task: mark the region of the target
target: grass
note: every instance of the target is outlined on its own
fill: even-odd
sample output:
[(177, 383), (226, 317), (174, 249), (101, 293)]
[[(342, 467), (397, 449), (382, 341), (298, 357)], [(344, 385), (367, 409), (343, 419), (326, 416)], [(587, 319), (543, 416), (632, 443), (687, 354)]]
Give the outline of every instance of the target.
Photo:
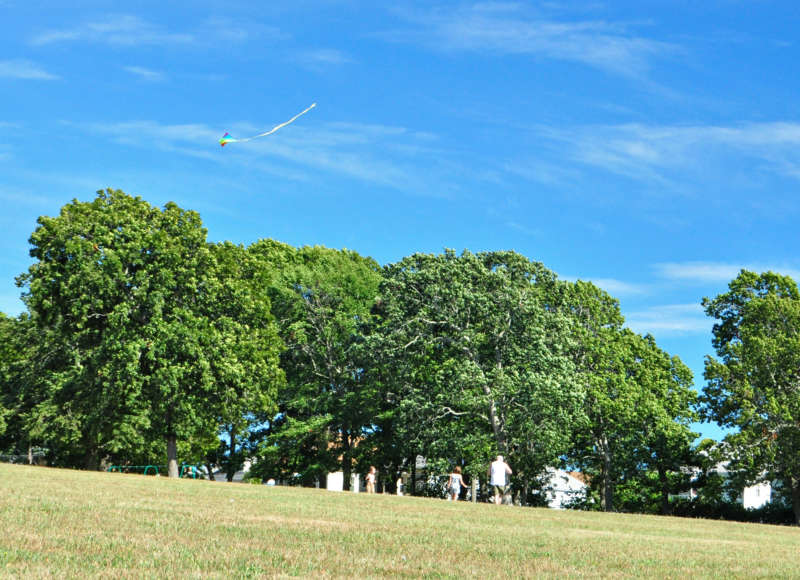
[(800, 528), (634, 515), (549, 510), (450, 502), (419, 498), (329, 492), (320, 490), (219, 483), (0, 464), (0, 577), (132, 577), (239, 578), (299, 576), (304, 577), (497, 577), (553, 577), (568, 574), (584, 577), (731, 578), (799, 577)]

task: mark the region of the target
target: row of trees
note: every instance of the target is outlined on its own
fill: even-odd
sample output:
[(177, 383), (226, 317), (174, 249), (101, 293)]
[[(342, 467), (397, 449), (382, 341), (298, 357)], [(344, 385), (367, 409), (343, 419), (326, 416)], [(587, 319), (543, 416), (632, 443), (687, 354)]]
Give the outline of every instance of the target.
[[(731, 318), (731, 297), (706, 303), (710, 315), (727, 317), (714, 333), (722, 361), (708, 360), (709, 386), (699, 402), (688, 367), (659, 348), (653, 339), (627, 330), (616, 299), (589, 283), (562, 281), (542, 265), (513, 252), (416, 254), (384, 267), (352, 251), (310, 247), (296, 248), (267, 239), (246, 247), (208, 243), (198, 214), (167, 204), (162, 210), (120, 191), (105, 190), (89, 203), (73, 201), (56, 218), (42, 217), (30, 240), (34, 265), (18, 279), (29, 311), (17, 318), (0, 317), (1, 380), (0, 449), (23, 451), (33, 446), (46, 448), (53, 464), (94, 468), (106, 463), (168, 463), (170, 475), (178, 475), (178, 460), (224, 466), (231, 476), (246, 457), (257, 457), (254, 474), (312, 483), (341, 468), (346, 485), (351, 472), (375, 463), (391, 482), (401, 470), (413, 470), (418, 454), (445, 473), (456, 462), (470, 476), (481, 476), (493, 455), (502, 451), (515, 466), (515, 484), (525, 502), (534, 501), (546, 466), (566, 465), (587, 473), (600, 508), (670, 511), (669, 494), (686, 488), (695, 435), (688, 426), (703, 413), (723, 422), (750, 425), (737, 407), (733, 375), (724, 373), (743, 355), (723, 333), (744, 326), (745, 315)], [(780, 423), (765, 418), (755, 429), (776, 447), (789, 435), (792, 409), (785, 409)], [(771, 453), (785, 474), (791, 453)], [(741, 371), (742, 390), (754, 374)], [(758, 460), (747, 454), (754, 478)], [(746, 444), (766, 454), (752, 436)], [(753, 325), (766, 313), (754, 311)], [(754, 409), (748, 421), (764, 414)]]

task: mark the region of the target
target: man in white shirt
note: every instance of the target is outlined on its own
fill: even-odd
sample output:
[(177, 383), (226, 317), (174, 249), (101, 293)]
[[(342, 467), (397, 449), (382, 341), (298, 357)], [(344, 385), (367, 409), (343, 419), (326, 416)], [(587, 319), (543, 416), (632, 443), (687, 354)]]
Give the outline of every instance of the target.
[(512, 474), (512, 470), (504, 460), (503, 455), (498, 455), (495, 461), (491, 463), (490, 470), (490, 485), (492, 486), (494, 494), (494, 503), (500, 505), (507, 490), (508, 481), (506, 476)]

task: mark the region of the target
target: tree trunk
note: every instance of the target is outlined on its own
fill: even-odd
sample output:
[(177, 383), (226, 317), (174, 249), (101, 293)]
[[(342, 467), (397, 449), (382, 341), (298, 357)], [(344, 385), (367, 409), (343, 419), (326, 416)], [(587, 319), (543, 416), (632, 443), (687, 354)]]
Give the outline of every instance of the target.
[(29, 441), (29, 443), (27, 447), (27, 454), (28, 464), (31, 465), (33, 464), (33, 457), (32, 446)]
[(496, 402), (492, 395), (491, 386), (484, 384), (483, 389), (486, 396), (490, 398), (489, 409), (489, 416), (494, 435), (496, 440), (498, 451), (504, 454), (506, 453), (506, 437), (498, 416)]
[(607, 441), (603, 441), (604, 444), (601, 447), (603, 451), (603, 474), (602, 507), (604, 511), (609, 512), (613, 511), (614, 497), (614, 482), (612, 478), (612, 455), (607, 445)]
[(97, 450), (92, 448), (87, 450), (84, 456), (84, 465), (86, 470), (99, 470), (99, 456)]
[(800, 478), (791, 478), (790, 480), (792, 488), (791, 490), (792, 502), (793, 510), (795, 518), (795, 524), (800, 526)]
[(235, 457), (236, 449), (236, 431), (232, 426), (229, 435), (229, 456), (226, 472), (226, 478), (228, 482), (232, 482), (235, 474), (238, 462), (237, 462)]
[(410, 493), (407, 495), (416, 495), (416, 463), (417, 465), (416, 457), (416, 453), (411, 460)]
[(343, 429), (342, 432), (342, 460), (343, 482), (343, 491), (350, 491), (351, 487), (351, 474), (352, 470), (350, 453), (351, 447), (350, 437), (347, 431)]
[(669, 500), (669, 491), (666, 471), (662, 468), (658, 468), (658, 473), (659, 479), (661, 486), (661, 515), (671, 515), (672, 510)]
[[(493, 396), (491, 387), (485, 383), (483, 385), (483, 391), (490, 401), (489, 408), (489, 416), (494, 435), (497, 443), (498, 453), (507, 454), (506, 444), (507, 438), (499, 417), (496, 401)], [(502, 355), (498, 348), (495, 353), (497, 373), (502, 375)]]
[(168, 467), (168, 476), (171, 478), (179, 478), (179, 473), (177, 457), (177, 436), (173, 433), (166, 436)]

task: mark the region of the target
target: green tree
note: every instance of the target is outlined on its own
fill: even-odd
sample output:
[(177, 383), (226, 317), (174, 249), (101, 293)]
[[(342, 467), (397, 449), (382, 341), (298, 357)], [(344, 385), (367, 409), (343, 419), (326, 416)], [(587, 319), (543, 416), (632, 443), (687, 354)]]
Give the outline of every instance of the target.
[(44, 443), (43, 432), (38, 434), (35, 409), (43, 398), (44, 383), (41, 370), (45, 367), (47, 352), (42, 346), (42, 336), (27, 314), (23, 314), (16, 318), (11, 318), (0, 313), (0, 451), (16, 454), (28, 453), (30, 462), (33, 445)]
[(444, 458), (464, 464), (468, 473), (482, 476), (491, 458), (499, 451), (508, 456), (522, 490), (535, 483), (537, 476), (567, 450), (574, 425), (581, 414), (583, 391), (576, 378), (569, 354), (572, 348), (570, 319), (557, 308), (563, 289), (551, 271), (514, 252), (456, 253), (448, 251), (441, 255), (416, 254), (386, 267), (380, 294), (379, 310), (381, 319), (379, 356), (396, 371), (393, 377), (385, 373), (384, 392), (399, 405), (391, 421), (400, 436), (408, 436), (409, 460), (419, 451), (431, 459)]
[(283, 477), (297, 473), (308, 483), (339, 467), (344, 473), (345, 487), (349, 485), (358, 443), (363, 439), (373, 420), (374, 397), (366, 381), (361, 356), (362, 328), (369, 324), (381, 274), (377, 262), (347, 250), (336, 250), (315, 246), (294, 250), (271, 241), (262, 241), (250, 247), (250, 251), (272, 265), (275, 272), (272, 283), (273, 312), (280, 321), (286, 347), (281, 363), (287, 378), (287, 386), (280, 398), (281, 402), (280, 414), (273, 423), (269, 447), (266, 453), (267, 465), (274, 465)]
[[(257, 325), (249, 327), (248, 293), (230, 292), (232, 280), (215, 258), (198, 215), (169, 203), (161, 210), (136, 197), (111, 189), (99, 192), (94, 202), (73, 202), (63, 207), (58, 217), (41, 217), (31, 239), (31, 256), (38, 261), (17, 282), (27, 290), (24, 297), (32, 316), (56, 350), (66, 355), (49, 374), (52, 391), (39, 411), (39, 419), (52, 427), (63, 444), (83, 451), (83, 466), (95, 469), (103, 459), (123, 461), (151, 455), (157, 440), (165, 442), (170, 476), (178, 476), (178, 441), (212, 443), (219, 427), (220, 414), (234, 407), (229, 401), (258, 384), (264, 392), (258, 403), (264, 403), (279, 376), (274, 348), (268, 345), (264, 354), (251, 350), (270, 332), (267, 319), (256, 317)], [(243, 370), (255, 362), (254, 381)], [(223, 309), (247, 313), (228, 316)]]
[[(578, 281), (571, 288), (565, 301), (567, 308), (577, 320), (576, 331), (578, 346), (575, 351), (576, 365), (586, 389), (585, 414), (589, 422), (577, 432), (572, 460), (592, 477), (592, 485), (600, 497), (600, 507), (608, 512), (619, 508), (618, 504), (644, 506), (653, 503), (644, 496), (649, 494), (658, 499), (658, 509), (664, 513), (669, 511), (669, 494), (677, 491), (689, 481), (684, 469), (689, 460), (691, 444), (695, 436), (688, 427), (696, 417), (693, 407), (696, 398), (689, 369), (679, 360), (658, 348), (652, 336), (640, 336), (625, 328), (617, 301), (592, 284)], [(625, 497), (618, 503), (615, 498), (618, 485), (625, 489)]]
[(717, 320), (713, 328), (713, 345), (719, 358), (707, 357), (705, 367), (706, 386), (702, 397), (706, 416), (724, 427), (739, 429), (726, 438), (732, 470), (741, 470), (750, 482), (780, 480), (790, 491), (796, 522), (800, 524), (800, 294), (796, 282), (789, 277), (770, 272), (759, 274), (743, 270), (730, 284), (727, 292), (702, 302), (706, 313)]
[(232, 481), (235, 472), (242, 468), (245, 459), (254, 454), (263, 425), (273, 417), (277, 409), (278, 388), (285, 383), (283, 371), (279, 366), (279, 356), (284, 347), (272, 314), (269, 294), (264, 284), (263, 264), (244, 248), (226, 242), (210, 246), (214, 261), (213, 290), (209, 291), (210, 300), (204, 313), (211, 321), (219, 340), (207, 354), (212, 362), (212, 371), (215, 378), (215, 398), (219, 401), (214, 407), (218, 429), (224, 433), (228, 445), (222, 459), (228, 481)]

